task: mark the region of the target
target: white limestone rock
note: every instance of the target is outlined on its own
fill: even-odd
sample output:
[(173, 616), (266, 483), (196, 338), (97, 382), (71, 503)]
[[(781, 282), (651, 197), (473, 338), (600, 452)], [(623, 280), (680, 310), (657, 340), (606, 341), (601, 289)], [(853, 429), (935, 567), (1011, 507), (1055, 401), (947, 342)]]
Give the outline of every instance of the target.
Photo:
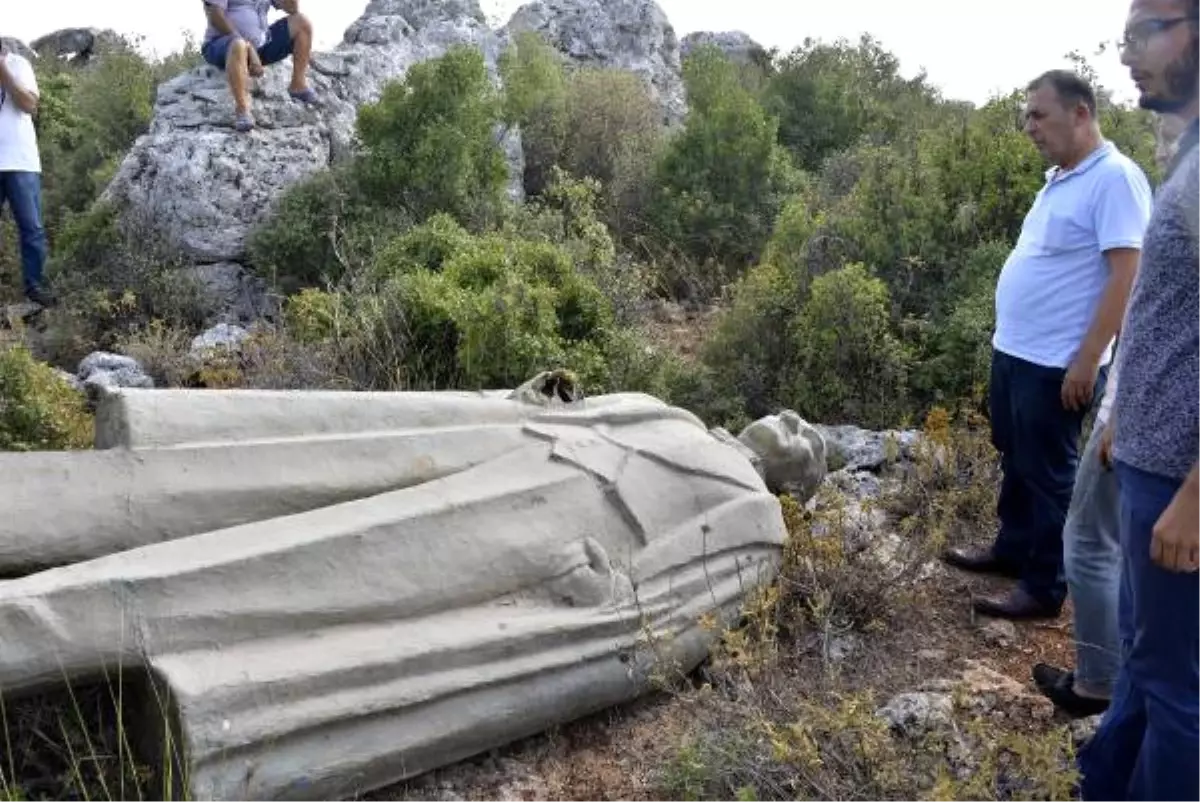
[(684, 60), (697, 49), (707, 46), (715, 46), (734, 62), (740, 64), (751, 64), (766, 56), (766, 50), (746, 33), (739, 31), (728, 31), (718, 32), (698, 31), (686, 35), (681, 42), (681, 56)]
[(666, 14), (654, 0), (535, 0), (518, 9), (504, 29), (508, 35), (531, 30), (541, 34), (547, 42), (579, 64), (629, 70), (640, 76), (663, 111), (664, 124), (672, 125), (681, 122), (686, 114), (686, 101), (681, 69), (679, 40)]
[[(196, 263), (242, 262), (247, 234), (270, 213), (273, 202), (289, 187), (352, 152), (358, 106), (377, 100), (387, 82), (402, 79), (412, 65), (441, 55), (457, 43), (481, 47), (493, 71), (504, 40), (489, 29), (476, 0), (371, 0), (362, 16), (347, 29), (343, 42), (330, 53), (314, 53), (309, 79), (320, 100), (314, 107), (295, 102), (287, 93), (291, 60), (267, 68), (264, 76), (252, 82), (252, 104), (257, 127), (244, 135), (233, 130), (234, 106), (222, 71), (204, 64), (160, 86), (150, 131), (136, 142), (104, 194), (107, 199), (129, 204), (131, 212), (149, 221)], [(515, 156), (514, 132), (497, 132), (507, 153)], [(516, 164), (512, 192), (518, 191), (522, 167)]]
[(816, 428), (825, 440), (830, 458), (839, 470), (858, 471), (864, 470), (875, 471), (885, 467), (891, 460), (902, 461), (913, 459), (915, 446), (922, 433), (912, 430), (898, 431), (894, 430), (872, 431), (849, 425), (828, 426), (817, 424)]

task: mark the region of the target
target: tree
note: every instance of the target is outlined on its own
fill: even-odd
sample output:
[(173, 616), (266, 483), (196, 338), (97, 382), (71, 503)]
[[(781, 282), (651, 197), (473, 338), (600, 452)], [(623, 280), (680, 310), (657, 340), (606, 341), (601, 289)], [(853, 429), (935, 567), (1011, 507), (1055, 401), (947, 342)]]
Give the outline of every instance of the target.
[(822, 421), (852, 421), (861, 426), (881, 428), (894, 424), (906, 408), (908, 353), (892, 332), (890, 299), (886, 285), (860, 264), (851, 264), (813, 280), (810, 297), (795, 322), (793, 332), (795, 355), (788, 399), (803, 416)]
[(649, 213), (660, 243), (696, 261), (712, 265), (718, 273), (736, 276), (757, 259), (769, 235), (771, 224), (796, 179), (787, 156), (776, 143), (777, 123), (742, 84), (736, 66), (717, 48), (707, 45), (694, 52), (685, 62), (684, 77), (690, 108), (683, 130), (673, 138), (656, 172), (656, 194)]
[(420, 221), (442, 211), (463, 220), (481, 223), (492, 218), (503, 202), (508, 170), (496, 133), (501, 117), (501, 100), (488, 75), (482, 53), (474, 47), (459, 44), (440, 57), (414, 65), (402, 81), (388, 85), (377, 102), (361, 107), (356, 128), (366, 150), (358, 165), (358, 175), (372, 202), (380, 205), (401, 204)]

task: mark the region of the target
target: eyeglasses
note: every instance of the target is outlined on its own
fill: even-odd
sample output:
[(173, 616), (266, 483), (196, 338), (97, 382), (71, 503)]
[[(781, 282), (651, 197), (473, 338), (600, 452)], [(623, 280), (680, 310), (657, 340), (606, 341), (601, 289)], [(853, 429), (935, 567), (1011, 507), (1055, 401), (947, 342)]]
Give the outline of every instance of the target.
[(1123, 52), (1128, 50), (1137, 51), (1144, 47), (1150, 38), (1171, 29), (1180, 23), (1197, 21), (1197, 16), (1188, 16), (1165, 19), (1146, 19), (1127, 29), (1122, 38), (1117, 44), (1119, 49)]

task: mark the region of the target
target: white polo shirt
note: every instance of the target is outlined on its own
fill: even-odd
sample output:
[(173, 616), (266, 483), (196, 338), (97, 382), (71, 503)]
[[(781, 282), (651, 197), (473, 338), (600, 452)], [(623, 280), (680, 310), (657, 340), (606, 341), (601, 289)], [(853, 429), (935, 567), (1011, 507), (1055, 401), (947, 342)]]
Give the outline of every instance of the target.
[[(1104, 252), (1119, 248), (1139, 249), (1152, 211), (1152, 193), (1142, 169), (1107, 140), (1072, 170), (1051, 169), (1024, 221), (1020, 237), (998, 279), (995, 301), (996, 323), (993, 345), (998, 351), (1041, 366), (1061, 368), (1069, 367), (1093, 321), (1111, 272)], [(1110, 341), (1102, 357), (1101, 366), (1111, 361), (1112, 346)]]
[[(33, 118), (17, 106), (14, 98), (0, 86), (0, 171), (41, 173), (41, 164)], [(15, 82), (27, 91), (38, 93), (38, 88), (33, 67), (27, 59), (15, 53), (9, 53), (1, 57)]]

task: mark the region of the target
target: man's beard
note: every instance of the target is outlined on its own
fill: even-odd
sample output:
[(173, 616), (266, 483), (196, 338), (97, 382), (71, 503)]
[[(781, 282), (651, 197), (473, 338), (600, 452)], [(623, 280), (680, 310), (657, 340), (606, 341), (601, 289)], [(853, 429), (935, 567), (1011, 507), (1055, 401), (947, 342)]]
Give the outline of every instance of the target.
[(1190, 46), (1180, 58), (1167, 67), (1164, 77), (1167, 85), (1167, 94), (1163, 96), (1142, 95), (1138, 102), (1141, 107), (1158, 113), (1169, 114), (1176, 113), (1182, 110), (1197, 97), (1199, 79), (1197, 73), (1200, 62), (1200, 39), (1194, 38)]

